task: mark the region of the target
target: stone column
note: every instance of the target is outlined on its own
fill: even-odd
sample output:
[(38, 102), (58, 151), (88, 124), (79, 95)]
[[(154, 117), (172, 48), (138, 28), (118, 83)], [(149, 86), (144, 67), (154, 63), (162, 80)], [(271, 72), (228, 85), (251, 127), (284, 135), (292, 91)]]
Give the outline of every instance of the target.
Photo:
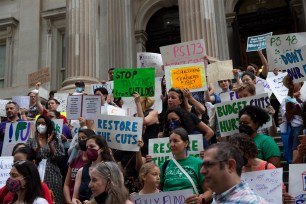
[(208, 55), (219, 59), (224, 60), (229, 59), (228, 43), (227, 36), (227, 32), (225, 16), (224, 7), (224, 0), (178, 0), (179, 4), (180, 24), (181, 32), (181, 36), (182, 42), (200, 39), (204, 38)]
[(73, 89), (75, 81), (79, 80), (83, 80), (86, 84), (97, 83), (98, 66), (97, 60), (98, 60), (97, 52), (98, 40), (97, 36), (98, 30), (98, 5), (97, 0), (67, 0), (67, 11), (66, 15), (67, 23), (67, 55), (66, 78), (62, 85), (63, 86), (62, 90)]

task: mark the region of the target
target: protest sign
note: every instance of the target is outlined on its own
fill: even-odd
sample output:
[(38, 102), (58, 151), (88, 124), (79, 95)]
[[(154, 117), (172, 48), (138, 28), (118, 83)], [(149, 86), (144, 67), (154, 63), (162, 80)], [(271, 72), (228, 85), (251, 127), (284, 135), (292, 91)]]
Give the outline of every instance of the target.
[[(268, 85), (267, 81), (259, 77), (256, 77), (256, 85), (262, 84), (263, 88), (264, 88), (264, 92), (267, 93), (268, 93), (269, 97), (272, 95), (272, 91), (269, 84)], [(257, 86), (256, 89), (256, 94), (258, 94), (257, 90)]]
[(227, 60), (225, 61), (218, 61), (214, 63), (208, 65), (207, 70), (207, 75), (209, 83), (217, 82), (221, 80), (225, 80), (232, 79), (234, 78), (232, 70), (233, 70), (232, 60)]
[(57, 109), (57, 111), (62, 112), (66, 112), (67, 101), (69, 94), (67, 93), (56, 93), (55, 92), (54, 97), (60, 104)]
[(19, 106), (21, 108), (29, 109), (30, 100), (30, 96), (12, 96), (12, 101), (16, 102)]
[(163, 62), (162, 59), (161, 54), (156, 53), (142, 52), (138, 52), (137, 55), (137, 66), (138, 68), (153, 67), (155, 68), (156, 72), (155, 76), (157, 77), (161, 77), (164, 75), (164, 71), (162, 69)]
[(140, 68), (138, 69), (115, 69), (114, 72), (114, 88), (113, 93), (114, 97), (131, 97), (134, 92), (138, 92), (140, 96), (154, 96), (155, 76), (155, 69), (153, 68)]
[[(152, 156), (152, 158), (153, 162), (159, 166), (167, 160), (171, 159), (173, 156), (170, 148), (169, 137), (164, 137), (166, 138), (159, 138), (149, 139), (148, 154)], [(200, 155), (200, 151), (204, 150), (203, 145), (203, 136), (202, 134), (198, 134), (196, 135), (189, 135), (190, 146), (190, 150), (188, 151), (188, 155), (193, 155), (191, 156), (199, 157)]]
[(0, 172), (1, 170), (0, 177), (0, 188), (1, 188), (6, 185), (6, 183), (7, 179), (11, 176), (9, 174), (13, 164), (13, 158), (14, 160), (13, 156), (4, 156), (0, 157)]
[(50, 81), (50, 77), (49, 68), (42, 68), (35, 72), (29, 74), (28, 77), (28, 86), (31, 87), (35, 87), (36, 83), (41, 82), (41, 84), (42, 84), (46, 83)]
[(305, 102), (306, 100), (306, 84), (305, 82), (300, 91), (301, 95), (301, 100), (302, 98)]
[(107, 105), (106, 108), (107, 113), (105, 114), (110, 115), (125, 116), (126, 116), (126, 113), (124, 109), (110, 105)]
[(96, 115), (95, 122), (95, 129), (97, 134), (102, 136), (107, 142), (110, 148), (126, 151), (139, 151), (139, 147), (136, 142), (142, 138), (143, 118), (139, 117), (127, 117), (107, 115)]
[(186, 65), (170, 66), (165, 68), (165, 73), (167, 92), (171, 88), (178, 88), (182, 89), (187, 88), (192, 92), (205, 91), (207, 88), (205, 72), (204, 65), (203, 63), (199, 63), (197, 64), (190, 64)]
[(274, 70), (272, 69), (277, 68), (279, 69), (285, 66), (285, 65), (281, 57), (282, 54), (283, 56), (286, 52), (291, 51), (293, 51), (304, 45), (306, 45), (306, 32), (302, 33), (294, 33), (279, 35), (275, 35), (270, 37), (266, 37), (266, 45), (267, 57), (270, 70)]
[(79, 129), (81, 128), (80, 125), (79, 120), (71, 120), (70, 125), (71, 127), (72, 125), (72, 127), (71, 131), (72, 135), (73, 136), (78, 133)]
[(108, 81), (108, 82), (97, 84), (91, 84), (91, 94), (94, 94), (94, 90), (97, 88), (103, 87), (104, 88), (108, 91), (108, 94), (111, 94), (113, 90), (114, 84), (114, 82), (112, 81)]
[(283, 169), (281, 168), (276, 168), (278, 169), (273, 169), (258, 171), (243, 173), (242, 173), (241, 177), (241, 181), (248, 183), (249, 187), (256, 193), (266, 200), (269, 203), (275, 204), (279, 204), (282, 203), (282, 187)]
[(184, 64), (199, 63), (201, 63), (200, 62), (204, 64), (205, 60), (204, 56), (206, 55), (205, 44), (203, 39), (192, 41), (186, 42), (160, 47), (163, 63), (166, 66), (171, 66)]
[(79, 117), (83, 117), (86, 119), (94, 120), (96, 114), (100, 114), (101, 108), (101, 96), (89, 95), (70, 95), (72, 96), (68, 96), (67, 103), (67, 119), (73, 119), (77, 120)]
[(267, 78), (267, 83), (269, 84), (272, 91), (276, 97), (280, 104), (281, 104), (284, 99), (288, 94), (288, 90), (283, 84), (283, 78), (288, 74), (286, 73), (279, 72), (278, 75), (273, 77)]
[(268, 36), (272, 36), (272, 32), (264, 34), (263, 35), (253, 36), (248, 37), (247, 42), (247, 48), (246, 52), (249, 52), (261, 50), (266, 48), (266, 37)]
[(18, 143), (25, 143), (28, 139), (28, 138), (32, 136), (31, 129), (31, 122), (27, 121), (18, 121), (20, 122), (11, 123), (7, 123), (6, 125), (4, 141), (3, 140), (2, 156), (8, 156), (12, 155), (12, 150), (14, 146)]
[(60, 136), (62, 134), (63, 124), (63, 119), (53, 119), (52, 121), (55, 131), (56, 135)]
[(6, 117), (6, 104), (11, 100), (0, 100), (0, 117)]
[[(259, 107), (263, 109), (266, 109), (269, 105), (270, 107), (270, 101), (269, 97), (267, 93), (263, 93), (265, 94), (259, 94), (254, 96), (243, 98), (238, 99), (238, 100), (223, 102), (219, 104), (215, 104), (215, 108), (218, 120), (219, 128), (220, 128), (221, 136), (227, 136), (239, 132), (238, 128), (239, 124), (239, 119), (238, 115), (239, 111), (245, 107), (245, 106), (250, 105)], [(270, 120), (265, 124), (261, 127), (266, 128), (272, 126), (272, 119), (270, 115)]]
[(191, 189), (187, 189), (185, 190), (173, 191), (156, 193), (150, 194), (138, 195), (140, 194), (131, 194), (131, 199), (134, 204), (168, 204), (166, 203), (173, 204), (183, 204), (185, 203), (185, 199), (189, 197), (189, 196), (193, 194), (193, 192)]
[(295, 197), (296, 201), (295, 203), (305, 203), (306, 201), (306, 164), (289, 164), (289, 191), (288, 191), (291, 196)]

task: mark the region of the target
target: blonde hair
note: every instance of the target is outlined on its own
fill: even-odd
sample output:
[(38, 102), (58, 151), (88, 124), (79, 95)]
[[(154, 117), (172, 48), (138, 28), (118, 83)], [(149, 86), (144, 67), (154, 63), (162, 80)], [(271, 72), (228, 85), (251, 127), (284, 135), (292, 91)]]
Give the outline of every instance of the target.
[(147, 175), (150, 171), (151, 170), (155, 167), (159, 168), (156, 164), (152, 163), (146, 163), (142, 165), (139, 171), (139, 180), (142, 186), (144, 185), (144, 183), (142, 177)]
[(141, 104), (143, 111), (145, 111), (149, 109), (151, 107), (152, 107), (155, 101), (156, 100), (152, 97), (141, 97), (143, 98), (143, 102)]
[(254, 85), (252, 84), (246, 83), (244, 83), (242, 84), (236, 88), (235, 92), (239, 92), (244, 90), (245, 88), (250, 94), (255, 95), (256, 93), (256, 89)]

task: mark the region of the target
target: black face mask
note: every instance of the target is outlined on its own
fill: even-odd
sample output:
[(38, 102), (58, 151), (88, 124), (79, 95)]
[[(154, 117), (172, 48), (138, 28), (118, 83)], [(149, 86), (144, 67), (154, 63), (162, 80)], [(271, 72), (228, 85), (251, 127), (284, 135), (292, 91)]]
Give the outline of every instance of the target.
[(254, 133), (254, 130), (249, 126), (244, 124), (240, 124), (242, 125), (239, 125), (239, 131), (240, 133), (244, 133), (250, 136)]
[(97, 203), (98, 204), (105, 204), (105, 202), (108, 196), (108, 193), (106, 192), (104, 192), (100, 194), (96, 197), (94, 197), (94, 198)]
[(87, 147), (86, 149), (86, 140), (79, 140), (78, 142), (80, 150), (82, 151), (86, 151)]

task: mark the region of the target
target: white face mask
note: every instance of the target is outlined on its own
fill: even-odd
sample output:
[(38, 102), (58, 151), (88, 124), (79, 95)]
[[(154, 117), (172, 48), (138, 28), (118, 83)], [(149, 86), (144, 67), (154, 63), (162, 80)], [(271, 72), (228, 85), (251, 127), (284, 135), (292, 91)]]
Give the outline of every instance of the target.
[(38, 127), (37, 125), (37, 131), (41, 134), (45, 134), (47, 132), (47, 128), (46, 125), (41, 125), (41, 123)]

